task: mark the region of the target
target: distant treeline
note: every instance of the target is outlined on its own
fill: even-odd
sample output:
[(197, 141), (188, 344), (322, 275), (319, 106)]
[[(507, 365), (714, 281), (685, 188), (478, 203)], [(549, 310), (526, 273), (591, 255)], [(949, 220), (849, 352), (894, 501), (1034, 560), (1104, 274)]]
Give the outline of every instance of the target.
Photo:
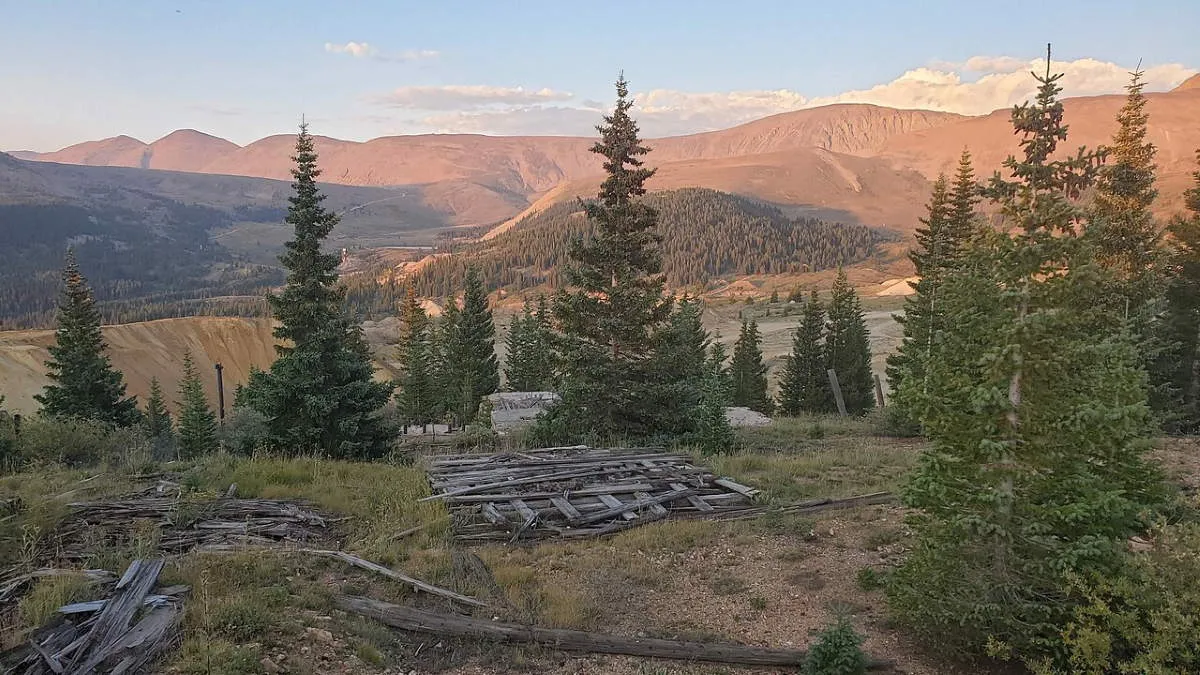
[[(789, 218), (776, 208), (746, 198), (709, 189), (690, 188), (650, 194), (645, 202), (658, 210), (664, 273), (671, 287), (696, 287), (723, 276), (809, 272), (860, 261), (874, 255), (876, 245), (885, 236), (865, 226), (831, 223), (811, 218)], [(421, 296), (443, 297), (459, 286), (467, 265), (477, 268), (489, 290), (504, 288), (515, 291), (544, 284), (559, 287), (571, 240), (590, 237), (593, 228), (576, 201), (555, 205), (522, 221), (517, 227), (489, 241), (464, 245), (454, 255), (435, 260), (412, 278)]]
[(61, 204), (0, 205), (0, 326), (11, 328), (52, 326), (60, 283), (59, 274), (67, 244), (73, 247), (79, 260), (89, 270), (99, 307), (106, 322), (125, 322), (201, 313), (250, 315), (262, 313), (262, 297), (267, 288), (284, 280), (279, 269), (241, 260), (211, 240), (210, 231), (231, 225), (231, 216), (219, 210), (156, 198), (140, 210), (104, 206)]

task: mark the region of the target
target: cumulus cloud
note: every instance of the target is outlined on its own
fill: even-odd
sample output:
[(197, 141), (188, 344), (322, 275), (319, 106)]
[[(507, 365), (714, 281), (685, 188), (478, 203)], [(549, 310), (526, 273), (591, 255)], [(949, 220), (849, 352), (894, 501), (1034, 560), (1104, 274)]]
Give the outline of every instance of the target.
[(440, 52), (433, 50), (408, 50), (392, 53), (382, 51), (369, 43), (352, 41), (342, 44), (325, 42), (324, 48), (327, 53), (348, 55), (357, 58), (369, 58), (374, 60), (403, 62), (440, 57)]
[[(867, 103), (904, 109), (926, 109), (972, 115), (984, 114), (1029, 100), (1035, 95), (1037, 85), (1029, 71), (1044, 72), (1045, 59), (1026, 60), (1008, 56), (975, 56), (960, 62), (936, 62), (906, 71), (895, 79), (869, 88), (815, 97), (790, 89), (719, 92), (689, 92), (659, 88), (634, 94), (637, 119), (644, 134), (651, 137), (692, 133), (721, 129), (775, 114), (837, 103)], [(576, 99), (572, 94), (555, 90), (475, 85), (471, 86), (404, 87), (372, 99), (376, 104), (435, 113), (419, 119), (419, 125), (434, 131), (503, 134), (592, 134), (602, 112), (608, 110), (612, 103)], [(1120, 93), (1129, 80), (1130, 68), (1092, 58), (1069, 61), (1051, 61), (1052, 71), (1065, 74), (1060, 81), (1066, 97)], [(1164, 64), (1143, 68), (1147, 91), (1169, 90), (1198, 71), (1179, 64)]]
[[(867, 89), (850, 91), (832, 96), (812, 98), (806, 105), (815, 106), (846, 102), (868, 103), (903, 108), (919, 108), (973, 115), (984, 114), (1021, 103), (1035, 96), (1037, 84), (1029, 72), (1045, 72), (1045, 59), (1023, 61), (1010, 57), (974, 57), (960, 64), (945, 64), (912, 69), (892, 81)], [(1051, 61), (1051, 71), (1064, 73), (1060, 83), (1066, 96), (1087, 96), (1120, 92), (1129, 81), (1129, 68), (1089, 58), (1070, 61)], [(1197, 71), (1179, 64), (1165, 64), (1144, 68), (1144, 80), (1149, 91), (1170, 89)], [(965, 73), (980, 74), (975, 79), (964, 77)], [(955, 65), (957, 69), (943, 67)]]
[(490, 106), (518, 106), (531, 104), (569, 101), (574, 97), (572, 93), (556, 91), (548, 88), (536, 89), (526, 89), (522, 87), (499, 87), (483, 85), (444, 85), (440, 86), (416, 86), (402, 87), (371, 99), (377, 104), (400, 108), (436, 111), (470, 110)]

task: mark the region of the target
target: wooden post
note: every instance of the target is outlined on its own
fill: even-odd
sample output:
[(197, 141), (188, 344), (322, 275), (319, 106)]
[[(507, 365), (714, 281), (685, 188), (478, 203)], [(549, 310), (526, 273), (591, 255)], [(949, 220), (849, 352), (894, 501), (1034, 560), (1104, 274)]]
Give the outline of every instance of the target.
[(840, 386), (835, 369), (828, 369), (827, 374), (835, 399), (839, 414), (844, 417), (848, 415), (842, 392)]
[(218, 403), (218, 413), (220, 422), (223, 423), (225, 419), (225, 404), (223, 386), (223, 365), (215, 362), (214, 367), (216, 372), (216, 376)]
[(881, 409), (885, 407), (885, 400), (880, 377), (878, 374), (874, 374), (874, 381), (876, 401), (877, 407)]

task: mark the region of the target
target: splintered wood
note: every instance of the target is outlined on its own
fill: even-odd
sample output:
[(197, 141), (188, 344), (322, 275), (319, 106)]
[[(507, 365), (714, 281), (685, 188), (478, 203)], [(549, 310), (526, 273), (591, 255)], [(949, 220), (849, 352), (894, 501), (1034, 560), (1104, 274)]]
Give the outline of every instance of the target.
[(162, 653), (178, 641), (183, 608), (182, 596), (190, 589), (185, 586), (171, 586), (152, 594), (164, 565), (164, 559), (134, 560), (106, 597), (98, 600), (63, 606), (58, 610), (59, 618), (34, 633), (25, 647), (5, 656), (12, 658), (6, 672), (33, 675), (129, 674), (146, 672)]
[(444, 500), (454, 512), (456, 537), (462, 541), (519, 540), (600, 536), (668, 517), (712, 517), (727, 512), (743, 512), (757, 490), (713, 474), (706, 468), (693, 465), (691, 458), (650, 448), (622, 449), (596, 449), (575, 446), (490, 455), (439, 455), (426, 460), (433, 494), (425, 500)]

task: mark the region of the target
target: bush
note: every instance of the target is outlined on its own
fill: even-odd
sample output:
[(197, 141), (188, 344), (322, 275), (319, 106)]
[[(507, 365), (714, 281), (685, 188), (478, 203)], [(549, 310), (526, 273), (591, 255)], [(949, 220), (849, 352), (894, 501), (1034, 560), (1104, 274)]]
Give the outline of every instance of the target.
[(859, 675), (866, 672), (867, 659), (861, 649), (863, 638), (855, 632), (846, 617), (842, 617), (819, 634), (817, 642), (811, 647), (802, 669), (803, 675)]
[(1144, 553), (1130, 553), (1124, 571), (1111, 577), (1085, 580), (1077, 576), (1071, 579), (1071, 586), (1079, 603), (1063, 636), (1075, 672), (1149, 673), (1200, 673), (1200, 584), (1200, 525), (1192, 523), (1160, 528), (1156, 535), (1154, 548)]
[(235, 406), (231, 411), (224, 424), (219, 431), (219, 439), (228, 452), (243, 455), (250, 455), (263, 446), (268, 432), (266, 417), (261, 413), (247, 406)]
[(139, 468), (149, 463), (152, 451), (144, 430), (137, 427), (115, 428), (107, 424), (90, 420), (49, 418), (38, 416), (23, 423), (17, 445), (17, 460), (24, 462), (57, 463), (72, 467), (89, 466), (104, 464), (129, 468)]
[(920, 423), (914, 419), (912, 415), (900, 405), (892, 404), (885, 407), (875, 413), (875, 419), (876, 433), (882, 436), (902, 438), (920, 437), (922, 431)]

